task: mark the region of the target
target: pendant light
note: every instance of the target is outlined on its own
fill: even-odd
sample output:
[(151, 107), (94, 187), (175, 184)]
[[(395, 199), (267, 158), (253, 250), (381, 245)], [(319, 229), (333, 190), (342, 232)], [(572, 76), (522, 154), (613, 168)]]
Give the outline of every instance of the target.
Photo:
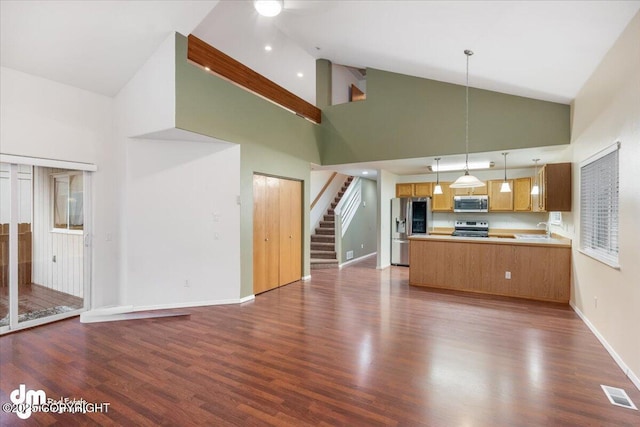
[(534, 163), (535, 163), (534, 170), (534, 184), (531, 190), (531, 195), (538, 195), (539, 193), (538, 177), (537, 168), (537, 162), (541, 159), (533, 159)]
[(506, 157), (508, 154), (508, 152), (503, 152), (502, 154), (504, 157), (504, 180), (501, 186), (500, 192), (505, 193), (511, 192), (511, 189), (509, 184), (507, 180), (506, 165)]
[(472, 188), (484, 186), (486, 185), (475, 177), (469, 174), (469, 164), (468, 160), (469, 154), (469, 144), (468, 139), (469, 129), (469, 57), (474, 53), (470, 50), (465, 50), (464, 52), (467, 57), (466, 62), (466, 106), (465, 129), (466, 159), (465, 157), (465, 171), (464, 175), (458, 178), (455, 182), (450, 185), (451, 188)]
[(437, 158), (435, 158), (436, 164), (437, 180), (436, 185), (434, 188), (433, 194), (436, 195), (443, 194), (443, 191), (441, 186), (439, 182), (439, 161), (441, 158), (439, 157)]

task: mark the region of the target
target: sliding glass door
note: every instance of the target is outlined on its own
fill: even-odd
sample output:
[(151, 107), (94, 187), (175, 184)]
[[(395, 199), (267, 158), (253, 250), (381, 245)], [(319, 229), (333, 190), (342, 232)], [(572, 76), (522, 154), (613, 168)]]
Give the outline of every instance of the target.
[(77, 170), (18, 164), (1, 163), (0, 168), (0, 194), (2, 207), (0, 214), (2, 232), (0, 239), (1, 268), (0, 273), (0, 332), (29, 327), (77, 314), (85, 308), (88, 285), (88, 259), (89, 249), (88, 229), (85, 219), (87, 215), (89, 173)]

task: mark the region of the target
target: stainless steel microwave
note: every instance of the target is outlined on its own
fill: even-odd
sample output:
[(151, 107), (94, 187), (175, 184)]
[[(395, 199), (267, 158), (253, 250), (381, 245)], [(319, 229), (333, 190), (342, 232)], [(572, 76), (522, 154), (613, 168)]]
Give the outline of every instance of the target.
[(454, 207), (454, 212), (488, 212), (488, 195), (473, 195), (471, 196), (454, 196)]

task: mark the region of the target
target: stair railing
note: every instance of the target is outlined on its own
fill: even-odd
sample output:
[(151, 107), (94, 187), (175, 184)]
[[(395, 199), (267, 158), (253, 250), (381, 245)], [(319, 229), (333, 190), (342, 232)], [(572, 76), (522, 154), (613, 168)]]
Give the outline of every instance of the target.
[(342, 239), (348, 229), (350, 224), (354, 217), (362, 200), (361, 185), (361, 181), (359, 177), (354, 177), (354, 178), (346, 190), (341, 199), (334, 209), (335, 215), (335, 247), (339, 262), (342, 263), (342, 252), (341, 247)]

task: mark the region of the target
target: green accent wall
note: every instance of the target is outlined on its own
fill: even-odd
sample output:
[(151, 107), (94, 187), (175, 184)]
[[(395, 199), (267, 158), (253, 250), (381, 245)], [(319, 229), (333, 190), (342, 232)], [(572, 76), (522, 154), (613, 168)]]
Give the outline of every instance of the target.
[[(323, 111), (321, 155), (322, 164), (338, 164), (465, 153), (465, 86), (456, 85), (368, 68), (367, 73), (367, 100), (326, 107)], [(469, 138), (470, 152), (480, 152), (570, 144), (570, 105), (555, 103), (471, 88), (469, 92)]]
[(332, 66), (331, 62), (325, 59), (318, 59), (316, 62), (316, 103), (318, 108), (324, 109), (332, 104)]
[[(176, 127), (241, 145), (241, 187), (240, 191), (241, 211), (241, 297), (253, 295), (253, 173), (260, 173), (303, 181), (303, 206), (309, 206), (310, 162), (320, 164), (318, 144), (320, 127), (253, 94), (203, 70), (187, 61), (187, 38), (176, 33)], [(310, 256), (309, 209), (303, 209), (303, 262), (302, 271), (305, 276), (310, 274), (309, 260)]]

